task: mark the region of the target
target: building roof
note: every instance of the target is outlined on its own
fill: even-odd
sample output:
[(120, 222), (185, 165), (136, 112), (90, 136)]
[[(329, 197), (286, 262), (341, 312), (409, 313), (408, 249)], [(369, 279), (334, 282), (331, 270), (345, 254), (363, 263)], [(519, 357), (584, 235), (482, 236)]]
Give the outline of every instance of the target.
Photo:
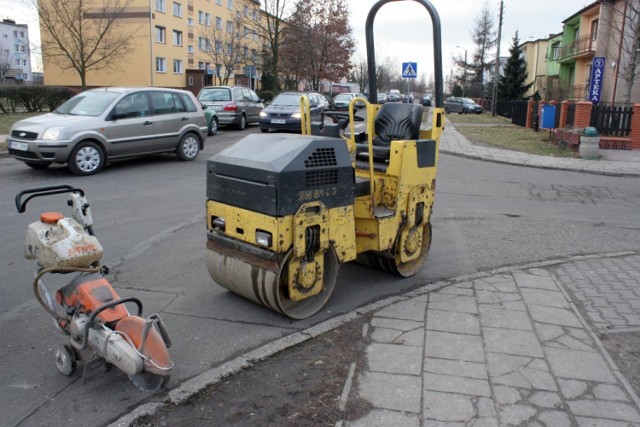
[(573, 19), (581, 15), (588, 10), (591, 9), (600, 3), (600, 1), (594, 1), (594, 2), (586, 6), (582, 9), (567, 18), (563, 21), (561, 22), (564, 24)]

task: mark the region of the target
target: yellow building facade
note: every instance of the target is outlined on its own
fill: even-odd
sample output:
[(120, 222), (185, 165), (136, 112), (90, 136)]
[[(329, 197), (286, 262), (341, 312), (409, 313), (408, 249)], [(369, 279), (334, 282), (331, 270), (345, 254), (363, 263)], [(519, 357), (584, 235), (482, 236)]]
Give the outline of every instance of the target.
[[(262, 43), (254, 30), (261, 17), (260, 0), (129, 0), (125, 11), (119, 14), (114, 29), (130, 36), (130, 53), (119, 55), (109, 68), (88, 72), (86, 78), (87, 87), (118, 86), (149, 86), (193, 89), (206, 84), (220, 84), (222, 80), (215, 75), (218, 71), (221, 76), (229, 74), (228, 84), (246, 84), (255, 88), (257, 84), (256, 73), (249, 76), (247, 72), (255, 72)], [(81, 87), (81, 79), (75, 70), (64, 69), (59, 61), (46, 55), (51, 42), (51, 37), (41, 23), (42, 46), (45, 84), (75, 87)], [(90, 26), (99, 21), (91, 18), (99, 14), (103, 1), (96, 0), (94, 9), (89, 8), (86, 21)], [(231, 51), (242, 58), (229, 59)], [(44, 3), (51, 0), (38, 0)]]

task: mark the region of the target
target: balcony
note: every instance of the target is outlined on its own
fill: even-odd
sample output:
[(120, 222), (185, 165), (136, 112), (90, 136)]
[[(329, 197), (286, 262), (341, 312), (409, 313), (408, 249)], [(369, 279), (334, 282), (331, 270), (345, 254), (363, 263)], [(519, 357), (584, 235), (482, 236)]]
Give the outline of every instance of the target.
[(574, 85), (569, 87), (569, 91), (568, 98), (573, 101), (583, 101), (587, 99), (588, 84), (580, 84)]
[(559, 60), (561, 61), (594, 55), (597, 45), (597, 40), (592, 40), (592, 34), (590, 33), (585, 35), (581, 36), (569, 44), (562, 48)]

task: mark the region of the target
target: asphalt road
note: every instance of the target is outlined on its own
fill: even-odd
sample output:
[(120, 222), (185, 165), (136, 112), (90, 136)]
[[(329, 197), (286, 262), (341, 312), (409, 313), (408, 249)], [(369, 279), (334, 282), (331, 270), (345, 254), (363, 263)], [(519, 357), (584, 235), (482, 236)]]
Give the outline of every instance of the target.
[[(18, 191), (34, 186), (69, 184), (83, 188), (91, 201), (97, 235), (106, 251), (103, 260), (112, 270), (110, 280), (122, 296), (138, 296), (145, 304), (145, 313), (160, 312), (174, 341), (171, 353), (176, 365), (169, 388), (262, 344), (389, 295), (442, 279), (497, 267), (571, 255), (637, 249), (640, 238), (640, 179), (610, 177), (502, 165), (441, 155), (433, 220), (434, 233), (432, 248), (425, 269), (415, 277), (403, 280), (357, 265), (342, 265), (334, 295), (324, 310), (313, 318), (294, 322), (239, 297), (214, 284), (206, 273), (204, 208), (205, 200), (205, 164), (209, 156), (259, 128), (252, 126), (243, 132), (226, 130), (208, 139), (205, 150), (195, 162), (180, 162), (169, 156), (116, 163), (93, 177), (74, 177), (62, 166), (36, 172), (10, 158), (0, 158), (0, 226), (2, 267), (0, 271), (0, 358), (1, 425), (39, 425), (69, 423), (84, 425), (103, 425), (146, 400), (162, 399), (163, 390), (151, 396), (136, 389), (125, 375), (113, 369), (83, 385), (81, 371), (69, 378), (60, 375), (53, 364), (52, 349), (65, 338), (53, 332), (52, 323), (33, 298), (31, 284), (36, 264), (23, 258), (24, 231), (29, 223), (35, 221), (42, 210), (66, 210), (65, 198), (35, 199), (24, 214), (17, 214), (12, 200)], [(66, 282), (50, 282), (52, 290)]]

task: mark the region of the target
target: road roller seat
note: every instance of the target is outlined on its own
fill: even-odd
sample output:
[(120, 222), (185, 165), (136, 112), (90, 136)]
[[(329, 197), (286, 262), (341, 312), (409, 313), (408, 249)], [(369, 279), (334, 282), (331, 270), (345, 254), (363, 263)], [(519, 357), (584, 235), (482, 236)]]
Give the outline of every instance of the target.
[[(390, 151), (390, 145), (392, 140), (416, 140), (419, 138), (423, 107), (417, 104), (391, 103), (385, 103), (381, 107), (376, 116), (374, 123), (375, 135), (373, 139), (373, 153), (375, 161), (385, 161), (389, 159)], [(358, 156), (366, 156), (368, 152), (368, 144), (356, 144)]]

